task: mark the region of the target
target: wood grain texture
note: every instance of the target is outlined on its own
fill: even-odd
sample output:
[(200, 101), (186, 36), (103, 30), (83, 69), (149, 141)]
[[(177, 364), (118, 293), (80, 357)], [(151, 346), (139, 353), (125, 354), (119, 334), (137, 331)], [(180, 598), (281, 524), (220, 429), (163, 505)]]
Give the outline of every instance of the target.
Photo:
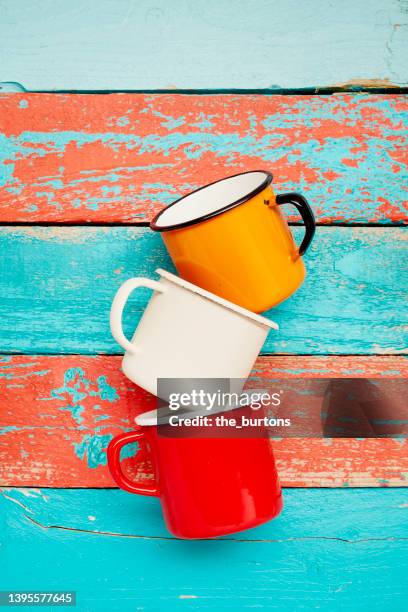
[(77, 89), (94, 90), (98, 89), (251, 88), (299, 88), (373, 82), (378, 85), (408, 84), (408, 74), (405, 59), (408, 52), (406, 3), (398, 0), (345, 0), (331, 4), (323, 0), (300, 2), (293, 0), (241, 0), (236, 4), (223, 0), (174, 0), (170, 3), (165, 0), (118, 0), (99, 0), (97, 13), (93, 4), (82, 0), (74, 3), (67, 0), (37, 2), (3, 2), (0, 35), (2, 42), (0, 58), (0, 81), (14, 81), (31, 90)]
[[(155, 398), (129, 382), (120, 371), (120, 357), (116, 356), (15, 356), (3, 357), (0, 366), (0, 483), (5, 486), (98, 487), (115, 486), (106, 467), (106, 447), (114, 435), (132, 428), (135, 415), (156, 407)], [(407, 484), (408, 464), (407, 441), (402, 439), (282, 439), (273, 441), (279, 474), (284, 485), (300, 487), (317, 486), (329, 487), (344, 486), (401, 486)], [(408, 360), (400, 357), (268, 357), (258, 359), (252, 374), (253, 381), (280, 378), (408, 378)], [(150, 479), (152, 471), (149, 456), (144, 452), (130, 448), (124, 461), (126, 470), (137, 480)]]
[(122, 491), (91, 490), (11, 489), (0, 495), (1, 536), (4, 566), (0, 579), (0, 589), (76, 589), (80, 612), (111, 611), (129, 612), (139, 609), (155, 612), (159, 610), (249, 610), (255, 608), (267, 610), (337, 610), (381, 612), (404, 612), (408, 595), (406, 577), (408, 569), (407, 489), (381, 490), (284, 490), (285, 510), (277, 519), (255, 529), (221, 539), (202, 541), (183, 541), (171, 538), (163, 525), (158, 500), (129, 494)]
[[(119, 353), (120, 349), (111, 336), (108, 323), (110, 306), (115, 292), (122, 282), (133, 276), (154, 277), (157, 267), (173, 270), (160, 236), (146, 228), (127, 227), (85, 228), (2, 227), (0, 231), (0, 249), (3, 254), (0, 264), (0, 304), (2, 315), (2, 352), (35, 353)], [(266, 314), (280, 323), (280, 332), (270, 332), (263, 352), (291, 354), (393, 354), (406, 352), (406, 303), (408, 234), (404, 228), (352, 228), (320, 227), (305, 260), (309, 275), (299, 291), (285, 302)], [(149, 298), (149, 291), (141, 289), (135, 292), (125, 316), (125, 330), (133, 331)], [(303, 232), (302, 228), (293, 228), (298, 241)]]
[(10, 94), (0, 96), (0, 222), (146, 222), (161, 208), (193, 189), (213, 180), (242, 171), (262, 168), (274, 172), (276, 192), (301, 191), (308, 197), (320, 223), (354, 222), (388, 224), (408, 221), (408, 159), (407, 155), (408, 95), (273, 96), (257, 95), (60, 95)]

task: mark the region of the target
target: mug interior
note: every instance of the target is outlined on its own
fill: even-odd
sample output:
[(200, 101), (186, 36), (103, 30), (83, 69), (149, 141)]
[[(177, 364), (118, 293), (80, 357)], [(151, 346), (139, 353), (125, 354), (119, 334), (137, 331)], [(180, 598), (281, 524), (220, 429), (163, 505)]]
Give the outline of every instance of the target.
[(203, 220), (225, 210), (242, 203), (265, 188), (272, 180), (271, 174), (264, 171), (251, 171), (226, 178), (203, 187), (181, 198), (159, 213), (152, 223), (152, 228), (158, 230), (169, 229)]

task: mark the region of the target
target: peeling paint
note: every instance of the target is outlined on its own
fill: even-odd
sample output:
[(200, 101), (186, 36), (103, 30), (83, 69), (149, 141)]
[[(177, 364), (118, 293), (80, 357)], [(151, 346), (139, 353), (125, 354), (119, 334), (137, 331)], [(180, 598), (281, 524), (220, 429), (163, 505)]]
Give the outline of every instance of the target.
[[(73, 356), (13, 356), (6, 365), (15, 365), (15, 373), (41, 367), (49, 373), (33, 385), (28, 378), (22, 388), (6, 388), (6, 381), (0, 380), (0, 394), (7, 409), (2, 411), (3, 451), (0, 467), (0, 483), (17, 486), (29, 486), (40, 483), (44, 486), (75, 487), (110, 487), (114, 485), (106, 465), (106, 447), (115, 434), (133, 429), (135, 415), (155, 407), (155, 398), (129, 382), (120, 371), (120, 356)], [(402, 486), (407, 482), (407, 439), (295, 439), (273, 439), (273, 446), (280, 475), (284, 486), (340, 487), (347, 482), (349, 487)], [(355, 356), (271, 356), (258, 358), (253, 376), (262, 383), (262, 379), (284, 378), (337, 377), (388, 378), (408, 376), (408, 360), (401, 357)], [(125, 463), (124, 469), (136, 482), (151, 478), (152, 469), (147, 448), (128, 445), (122, 457)], [(78, 417), (74, 410), (79, 405), (83, 408)], [(105, 377), (104, 384), (100, 384), (101, 377)]]
[[(148, 220), (163, 206), (202, 184), (236, 172), (264, 167), (273, 171), (276, 184), (280, 191), (303, 191), (314, 205), (318, 219), (321, 223), (352, 222), (394, 223), (408, 221), (408, 159), (404, 145), (406, 137), (408, 97), (401, 95), (270, 96), (202, 95), (126, 95), (105, 97), (92, 95), (74, 96), (38, 94), (22, 95), (1, 96), (0, 143), (0, 221), (136, 222)], [(371, 181), (373, 166), (379, 179)], [(27, 101), (30, 113), (24, 107)]]

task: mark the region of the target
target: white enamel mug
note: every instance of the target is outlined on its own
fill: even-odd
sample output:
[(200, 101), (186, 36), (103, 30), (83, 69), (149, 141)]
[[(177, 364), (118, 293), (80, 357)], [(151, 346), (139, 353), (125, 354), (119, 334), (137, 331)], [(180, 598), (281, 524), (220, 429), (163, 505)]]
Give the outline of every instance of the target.
[[(110, 316), (110, 323), (113, 336), (126, 352), (122, 362), (122, 370), (130, 380), (151, 393), (157, 395), (157, 379), (242, 379), (241, 389), (252, 368), (270, 329), (279, 329), (276, 323), (232, 303), (198, 287), (162, 269), (158, 269), (159, 281), (146, 278), (133, 278), (126, 281), (118, 290), (112, 304)], [(127, 339), (122, 328), (122, 313), (130, 294), (139, 287), (146, 287), (153, 290), (153, 294), (131, 340)]]

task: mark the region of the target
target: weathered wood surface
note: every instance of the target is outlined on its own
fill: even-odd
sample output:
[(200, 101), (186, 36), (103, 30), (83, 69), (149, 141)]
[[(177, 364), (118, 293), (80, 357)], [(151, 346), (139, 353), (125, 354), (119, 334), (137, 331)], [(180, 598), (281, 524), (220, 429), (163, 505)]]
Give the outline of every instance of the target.
[[(116, 290), (123, 281), (132, 276), (153, 276), (157, 267), (173, 270), (160, 236), (146, 228), (126, 227), (84, 228), (2, 227), (0, 231), (0, 306), (2, 314), (2, 351), (24, 353), (120, 353), (120, 349), (111, 336), (108, 322), (110, 305)], [(393, 354), (406, 352), (406, 310), (408, 234), (404, 228), (352, 228), (320, 227), (306, 259), (308, 277), (298, 292), (285, 302), (267, 314), (281, 324), (280, 332), (271, 332), (264, 346), (264, 352), (292, 354)], [(134, 329), (148, 298), (148, 290), (138, 290), (134, 295), (125, 318), (125, 327), (129, 333)], [(298, 240), (304, 229), (294, 227)]]
[(158, 500), (129, 494), (122, 491), (91, 490), (11, 489), (0, 495), (1, 532), (3, 569), (0, 578), (0, 589), (57, 590), (62, 588), (77, 590), (77, 609), (86, 612), (105, 610), (125, 612), (140, 609), (155, 612), (159, 610), (244, 610), (256, 608), (268, 610), (338, 610), (385, 612), (404, 612), (408, 595), (406, 576), (408, 570), (407, 489), (381, 490), (284, 490), (285, 510), (276, 520), (255, 529), (217, 540), (188, 542), (172, 538), (164, 527)]
[(408, 221), (408, 159), (407, 155), (408, 95), (269, 96), (261, 95), (59, 95), (11, 94), (0, 96), (0, 222), (146, 222), (162, 207), (202, 184), (240, 171), (263, 168), (274, 172), (276, 192), (301, 191), (308, 197), (320, 223), (354, 222), (387, 224)]
[(361, 83), (380, 86), (408, 84), (408, 72), (405, 60), (408, 52), (406, 3), (398, 0), (367, 0), (360, 2), (349, 0), (334, 3), (318, 0), (303, 2), (280, 0), (242, 0), (235, 4), (225, 0), (153, 0), (139, 2), (135, 0), (99, 0), (97, 10), (92, 2), (62, 0), (36, 2), (3, 2), (0, 26), (1, 51), (0, 58), (0, 81), (16, 81), (28, 89), (41, 90), (64, 89), (79, 90), (210, 88), (299, 88)]
[[(390, 225), (407, 221), (407, 97), (399, 95), (272, 96), (204, 95), (34, 95), (0, 95), (0, 222), (146, 223), (160, 207), (204, 182), (245, 169), (263, 167), (274, 171), (276, 191), (301, 190), (311, 200), (321, 224), (372, 223)], [(183, 542), (170, 538), (163, 525), (157, 501), (114, 490), (5, 490), (0, 500), (1, 589), (77, 589), (79, 611), (110, 610), (249, 609), (405, 611), (407, 599), (407, 490), (362, 490), (286, 489), (283, 516), (256, 530), (212, 542)], [(227, 2), (102, 1), (98, 3), (38, 2), (2, 2), (0, 24), (0, 82), (0, 91), (27, 89), (262, 88), (273, 91), (301, 88), (408, 85), (406, 0), (325, 2), (243, 1), (238, 9)], [(7, 356), (0, 363), (0, 481), (11, 485), (112, 487), (104, 451), (111, 436), (130, 427), (135, 414), (152, 406), (153, 399), (127, 382), (119, 371), (119, 356)], [(169, 264), (159, 240), (143, 230), (29, 229), (1, 229), (0, 302), (3, 352), (117, 352), (110, 335), (106, 318), (115, 288), (129, 275), (151, 274), (157, 265)], [(308, 261), (310, 275), (302, 291), (273, 313), (283, 330), (264, 350), (287, 353), (403, 353), (408, 345), (404, 333), (406, 255), (402, 230), (321, 228)], [(406, 440), (289, 440), (273, 442), (283, 483), (292, 486), (400, 486), (406, 484), (408, 462)], [(398, 356), (330, 357), (314, 356), (259, 358), (254, 375), (407, 377), (406, 363)], [(150, 478), (149, 458), (130, 447), (125, 464), (135, 478)], [(139, 318), (147, 293), (133, 300), (133, 313)]]
[[(120, 356), (74, 356), (10, 356), (2, 358), (0, 369), (0, 484), (7, 486), (98, 487), (114, 486), (106, 465), (106, 447), (113, 436), (126, 429), (132, 429), (135, 416), (156, 406), (155, 398), (129, 382), (120, 371)], [(284, 486), (399, 486), (407, 484), (408, 456), (406, 439), (303, 439), (273, 440), (279, 472)], [(398, 357), (267, 357), (258, 359), (252, 375), (252, 379), (287, 378), (369, 378), (406, 378), (408, 374), (408, 360)], [(141, 480), (152, 477), (149, 456), (142, 452), (130, 447), (125, 466), (134, 478)]]

